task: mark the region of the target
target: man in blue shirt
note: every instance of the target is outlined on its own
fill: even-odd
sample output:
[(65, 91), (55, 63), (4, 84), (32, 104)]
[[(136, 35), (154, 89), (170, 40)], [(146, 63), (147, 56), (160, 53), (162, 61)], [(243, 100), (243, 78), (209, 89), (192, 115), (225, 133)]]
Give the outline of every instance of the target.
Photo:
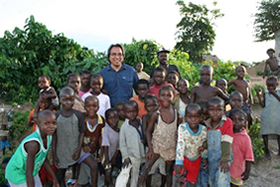
[(109, 47), (108, 52), (108, 59), (110, 63), (109, 65), (108, 65), (99, 72), (103, 77), (104, 78), (104, 82), (103, 89), (107, 91), (110, 98), (111, 104), (111, 106), (114, 106), (117, 102), (130, 100), (129, 99), (133, 96), (133, 87), (135, 91), (136, 85), (138, 81), (138, 77), (136, 72), (133, 67), (130, 66), (124, 63), (124, 56), (125, 54), (123, 46), (119, 44), (114, 44)]

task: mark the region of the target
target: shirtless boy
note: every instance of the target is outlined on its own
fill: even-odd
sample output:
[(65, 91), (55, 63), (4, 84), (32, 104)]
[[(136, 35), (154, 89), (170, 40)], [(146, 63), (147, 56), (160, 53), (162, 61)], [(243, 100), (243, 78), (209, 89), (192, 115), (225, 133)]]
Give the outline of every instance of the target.
[(278, 62), (276, 57), (274, 56), (275, 50), (271, 48), (267, 50), (267, 53), (269, 57), (270, 58), (266, 60), (263, 74), (263, 77), (264, 79), (267, 71), (267, 66), (269, 66), (270, 70), (269, 76), (270, 75), (274, 75), (278, 77), (280, 72), (280, 70), (278, 66)]
[(191, 103), (196, 103), (200, 104), (202, 108), (205, 108), (205, 105), (208, 100), (209, 99), (215, 96), (218, 96), (227, 101), (229, 98), (220, 88), (214, 87), (210, 85), (213, 75), (213, 68), (209, 65), (203, 65), (200, 70), (200, 79), (202, 83), (201, 85), (197, 86), (194, 87), (191, 92)]
[[(252, 119), (250, 105), (253, 104), (252, 96), (251, 94), (250, 87), (250, 83), (248, 80), (244, 79), (244, 77), (246, 73), (246, 68), (243, 66), (239, 66), (236, 68), (236, 72), (237, 78), (230, 81), (229, 80), (228, 86), (233, 85), (234, 85), (235, 89), (235, 91), (239, 91), (242, 94), (243, 98), (243, 103), (242, 110), (247, 113), (248, 119), (248, 128), (249, 126), (249, 129), (252, 124)], [(248, 103), (249, 101), (249, 105)]]

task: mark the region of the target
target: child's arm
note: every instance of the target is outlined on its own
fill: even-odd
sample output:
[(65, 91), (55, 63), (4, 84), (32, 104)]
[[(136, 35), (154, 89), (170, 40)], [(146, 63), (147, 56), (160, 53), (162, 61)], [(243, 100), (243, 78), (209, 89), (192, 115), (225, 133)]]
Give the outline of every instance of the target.
[(158, 117), (158, 113), (156, 112), (154, 112), (151, 117), (149, 124), (149, 126), (147, 128), (147, 143), (149, 150), (147, 154), (146, 155), (146, 159), (152, 158), (154, 154), (153, 148), (151, 140), (152, 140), (152, 134), (154, 130), (154, 126)]
[(250, 107), (253, 103), (254, 104), (253, 96), (251, 90), (250, 80), (247, 80), (248, 87), (249, 95), (249, 101)]
[(99, 158), (98, 162), (101, 162), (103, 158), (104, 151), (104, 147), (102, 145), (102, 133), (101, 136), (99, 138), (99, 143), (100, 151)]
[(109, 153), (108, 148), (109, 150), (109, 146), (102, 146), (104, 151), (105, 156), (105, 160), (103, 164), (103, 167), (106, 168), (106, 166), (110, 163), (109, 156), (108, 151)]
[(80, 132), (79, 134), (78, 143), (78, 147), (76, 151), (72, 156), (73, 161), (74, 160), (78, 160), (80, 156), (82, 146), (84, 138), (84, 132)]
[(269, 91), (270, 95), (271, 93), (280, 103), (280, 99), (279, 95), (278, 95), (276, 90), (272, 90), (274, 91)]
[(24, 147), (27, 153), (26, 170), (26, 178), (27, 186), (32, 187), (34, 187), (35, 186), (33, 174), (35, 158), (36, 155), (40, 149), (40, 146), (38, 142), (34, 141), (29, 141), (31, 142), (27, 142)]
[(116, 150), (115, 154), (113, 156), (113, 158), (112, 156), (110, 163), (111, 161), (111, 165), (114, 165), (112, 166), (116, 165), (116, 160), (117, 162), (116, 158), (117, 160), (118, 155), (120, 155), (120, 151), (118, 150)]
[(250, 172), (251, 168), (251, 161), (247, 161), (247, 159), (245, 165), (245, 170), (241, 176), (242, 180), (247, 180), (249, 177)]
[(183, 135), (185, 134), (184, 129), (182, 125), (181, 124), (178, 128), (178, 131), (177, 135), (178, 133), (177, 144), (176, 153), (175, 170), (176, 174), (178, 174), (182, 173), (183, 170), (184, 172), (184, 167), (183, 163), (184, 159), (185, 145), (185, 143)]
[(58, 168), (60, 167), (60, 163), (58, 158), (57, 155), (56, 151), (57, 137), (57, 133), (56, 132), (51, 136), (53, 136), (52, 141), (52, 146), (53, 158), (54, 160), (53, 161), (55, 166)]
[(43, 165), (47, 171), (53, 179), (53, 186), (55, 187), (59, 187), (59, 183), (58, 182), (55, 174), (51, 167), (51, 166), (47, 158), (46, 158)]
[(230, 85), (235, 85), (235, 80), (237, 79), (234, 79), (229, 81), (227, 87), (228, 85), (228, 89)]
[(195, 103), (196, 99), (196, 91), (198, 88), (196, 85), (191, 91), (191, 96), (190, 100), (191, 98), (191, 103)]
[(229, 100), (229, 96), (223, 92), (220, 88), (216, 87), (214, 87), (215, 90), (217, 95), (223, 99), (224, 101), (228, 101)]
[(125, 127), (126, 125), (125, 123), (121, 126), (119, 140), (119, 145), (122, 156), (123, 162), (123, 168), (127, 167), (131, 162), (129, 157), (127, 148), (126, 143), (127, 139), (126, 141)]
[(264, 70), (263, 72), (263, 76), (262, 76), (264, 80), (267, 70), (268, 60), (266, 60)]

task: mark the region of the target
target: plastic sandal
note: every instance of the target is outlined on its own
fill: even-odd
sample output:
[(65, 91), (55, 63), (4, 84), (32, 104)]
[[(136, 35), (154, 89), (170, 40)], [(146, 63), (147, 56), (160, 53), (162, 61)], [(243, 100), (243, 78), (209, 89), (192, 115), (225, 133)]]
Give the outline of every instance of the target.
[(72, 184), (73, 180), (73, 179), (70, 178), (67, 182), (66, 184), (68, 185)]

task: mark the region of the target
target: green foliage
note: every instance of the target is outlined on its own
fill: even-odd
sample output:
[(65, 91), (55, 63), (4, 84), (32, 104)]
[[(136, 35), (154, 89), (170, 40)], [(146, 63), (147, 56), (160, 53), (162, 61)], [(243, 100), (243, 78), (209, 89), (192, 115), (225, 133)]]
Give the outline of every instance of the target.
[(72, 72), (78, 72), (83, 69), (91, 69), (94, 73), (98, 71), (107, 64), (105, 55), (102, 53), (96, 53), (92, 50), (88, 50), (84, 49), (78, 44), (71, 39), (69, 39), (62, 34), (52, 35), (52, 32), (47, 29), (46, 26), (40, 23), (36, 22), (33, 16), (27, 19), (23, 30), (16, 27), (12, 33), (5, 31), (4, 37), (0, 39), (0, 91), (2, 93), (6, 93), (6, 99), (23, 103), (30, 99), (34, 101), (38, 94), (37, 80), (40, 75), (45, 74), (49, 75), (52, 80), (52, 85), (57, 89), (64, 86), (67, 75)]
[(28, 121), (29, 111), (21, 112), (22, 111), (14, 113), (11, 120), (13, 121), (13, 124), (10, 126), (9, 131), (9, 136), (8, 138), (11, 143), (13, 148), (17, 147), (20, 142), (16, 142), (20, 140), (19, 139), (23, 134), (25, 132), (30, 128), (28, 125)]
[(251, 126), (249, 131), (248, 133), (251, 138), (252, 143), (253, 147), (253, 150), (255, 159), (258, 159), (263, 158), (264, 152), (264, 145), (262, 140), (260, 136), (260, 126), (259, 119), (257, 118), (255, 123)]
[(255, 85), (251, 88), (251, 92), (253, 97), (254, 103), (259, 103), (259, 101), (257, 97), (257, 92), (260, 88), (261, 89), (263, 94), (265, 91), (265, 86), (261, 85)]
[(278, 0), (262, 0), (258, 8), (258, 12), (255, 14), (255, 18), (254, 25), (256, 41), (260, 42), (265, 41), (274, 40), (275, 38), (275, 32), (280, 29), (280, 15), (279, 11), (280, 7), (280, 1)]
[(123, 44), (123, 45), (125, 49), (125, 62), (133, 67), (135, 67), (138, 62), (142, 62), (144, 65), (144, 70), (142, 70), (146, 72), (149, 74), (156, 66), (158, 62), (157, 59), (157, 52), (159, 44), (158, 45), (155, 41), (149, 40), (143, 40), (137, 41), (133, 38), (131, 44)]
[[(178, 31), (176, 32), (177, 38), (177, 42), (175, 48), (178, 50), (187, 52), (190, 56), (190, 60), (194, 62), (200, 62), (201, 60), (202, 54), (206, 54), (210, 52), (213, 48), (216, 35), (213, 28), (213, 24), (212, 20), (223, 16), (219, 9), (210, 10), (204, 5), (197, 5), (190, 2), (187, 7), (183, 0), (178, 0), (176, 4), (180, 6), (180, 13), (182, 17), (181, 21), (177, 25)], [(214, 6), (218, 3), (214, 2)]]

